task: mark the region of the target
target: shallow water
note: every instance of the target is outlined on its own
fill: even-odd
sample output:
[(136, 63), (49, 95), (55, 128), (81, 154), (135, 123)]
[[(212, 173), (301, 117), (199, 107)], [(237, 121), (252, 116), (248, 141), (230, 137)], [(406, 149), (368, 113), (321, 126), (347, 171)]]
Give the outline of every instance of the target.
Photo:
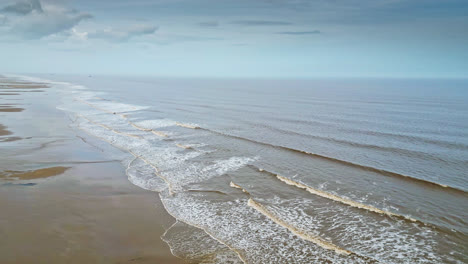
[[(328, 263), (463, 263), (468, 261), (468, 193), (468, 81), (453, 80), (182, 80), (130, 77), (39, 76), (57, 81), (52, 83), (62, 91), (63, 103), (58, 107), (70, 114), (74, 126), (128, 153), (128, 158), (123, 161), (130, 181), (140, 187), (159, 192), (166, 210), (180, 222), (163, 237), (175, 254), (194, 259), (204, 259), (209, 255), (211, 261), (222, 263)], [(181, 234), (197, 234), (185, 241), (181, 239)]]

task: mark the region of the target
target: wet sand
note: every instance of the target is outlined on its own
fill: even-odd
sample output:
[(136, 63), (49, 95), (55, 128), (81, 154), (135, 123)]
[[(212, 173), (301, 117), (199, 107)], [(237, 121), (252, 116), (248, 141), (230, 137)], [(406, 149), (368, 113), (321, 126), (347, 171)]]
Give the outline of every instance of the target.
[(14, 108), (4, 107), (0, 107), (0, 112), (20, 112), (24, 110), (24, 108)]
[(58, 166), (60, 167), (52, 167), (27, 171), (11, 171), (7, 170), (2, 172), (0, 172), (0, 178), (13, 180), (26, 180), (39, 179), (51, 177), (55, 176), (60, 175), (67, 171), (71, 167), (64, 167)]
[(9, 130), (8, 131), (6, 127), (0, 124), (0, 136), (8, 135), (12, 134), (11, 133)]
[[(0, 146), (2, 153), (0, 160), (0, 263), (181, 263), (185, 262), (173, 256), (165, 242), (160, 237), (174, 222), (173, 218), (166, 213), (156, 193), (140, 189), (129, 182), (118, 157), (110, 158), (101, 151), (99, 147), (93, 146), (93, 140), (81, 132), (69, 128), (67, 116), (56, 108), (58, 97), (52, 92), (47, 94), (39, 92), (31, 93), (27, 92), (0, 97), (0, 109), (18, 108), (16, 104), (6, 104), (6, 98), (21, 99), (23, 111), (0, 111)], [(9, 87), (53, 90), (45, 85), (20, 81), (14, 84), (15, 80), (0, 78), (0, 95)]]

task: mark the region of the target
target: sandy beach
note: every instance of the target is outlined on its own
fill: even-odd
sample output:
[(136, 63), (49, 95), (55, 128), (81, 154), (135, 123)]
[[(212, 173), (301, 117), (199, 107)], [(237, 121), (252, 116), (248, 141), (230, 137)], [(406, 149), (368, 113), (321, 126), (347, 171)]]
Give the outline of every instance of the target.
[(0, 244), (0, 263), (186, 263), (172, 255), (167, 245), (159, 238), (175, 221), (164, 210), (156, 193), (140, 189), (129, 182), (120, 161), (104, 155), (100, 149), (88, 143), (93, 140), (68, 126), (69, 122), (67, 115), (56, 108), (58, 98), (52, 88), (45, 84), (21, 81), (0, 76), (0, 147), (1, 151), (0, 168), (0, 233), (2, 240)]

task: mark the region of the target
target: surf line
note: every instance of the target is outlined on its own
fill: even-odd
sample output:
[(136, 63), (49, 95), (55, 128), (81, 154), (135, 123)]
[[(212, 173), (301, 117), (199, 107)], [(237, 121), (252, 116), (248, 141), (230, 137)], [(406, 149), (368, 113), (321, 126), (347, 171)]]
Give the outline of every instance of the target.
[(170, 238), (168, 238), (168, 234), (171, 230), (171, 229), (180, 224), (186, 225), (191, 227), (192, 228), (199, 229), (203, 232), (211, 239), (223, 246), (224, 246), (224, 248), (218, 251), (218, 250), (212, 253), (205, 255), (207, 257), (203, 257), (202, 256), (203, 260), (208, 260), (209, 262), (207, 263), (214, 263), (213, 261), (215, 260), (216, 256), (220, 253), (228, 252), (232, 251), (238, 258), (242, 263), (246, 263), (241, 259), (236, 251), (228, 247), (228, 246), (214, 238), (210, 235), (204, 230), (195, 226), (186, 223), (180, 220), (176, 219), (176, 221), (169, 228), (165, 230), (164, 234), (160, 237), (162, 241), (163, 241), (169, 246), (170, 250), (173, 255), (182, 259), (191, 260), (199, 259), (198, 258), (198, 256), (191, 256), (189, 255), (185, 257), (183, 255), (177, 254), (173, 246), (171, 246)]
[(316, 195), (338, 202), (354, 207), (366, 210), (377, 213), (395, 217), (404, 218), (413, 222), (421, 222), (413, 218), (406, 216), (397, 214), (387, 211), (368, 205), (367, 205), (354, 201), (323, 191), (312, 188), (306, 185), (287, 178), (279, 175), (275, 175), (277, 179), (287, 184), (307, 191), (312, 194)]
[(299, 237), (305, 240), (312, 242), (325, 249), (332, 250), (339, 254), (347, 255), (353, 254), (353, 252), (343, 249), (317, 236), (314, 236), (303, 231), (297, 228), (278, 218), (261, 204), (250, 198), (248, 201), (248, 205), (256, 210), (277, 224), (287, 229), (294, 234)]
[(130, 137), (141, 139), (142, 137), (138, 135), (129, 134), (127, 133), (121, 132), (113, 128), (103, 124), (95, 122), (88, 118), (80, 114), (78, 114), (76, 115), (85, 119), (91, 123), (95, 125), (96, 125), (100, 126), (117, 134), (118, 134)]
[(127, 121), (128, 123), (137, 129), (142, 131), (149, 132), (150, 132), (158, 136), (164, 137), (168, 137), (168, 135), (162, 132), (154, 130), (150, 128), (145, 128), (141, 127), (130, 121)]
[(176, 193), (173, 190), (172, 183), (165, 177), (161, 175), (158, 168), (150, 162), (140, 155), (137, 154), (130, 150), (126, 150), (135, 157), (141, 160), (150, 166), (155, 170), (154, 174), (160, 178), (167, 184), (169, 193), (171, 196)]
[(159, 196), (162, 202), (162, 204), (167, 213), (173, 217), (177, 221), (179, 221), (188, 225), (198, 228), (202, 230), (211, 237), (215, 240), (224, 245), (237, 254), (239, 258), (244, 264), (248, 264), (246, 258), (243, 253), (239, 250), (231, 246), (226, 242), (219, 239), (211, 232), (206, 228), (200, 225), (195, 224), (177, 217), (172, 211), (168, 209), (167, 204), (166, 206), (165, 201), (167, 198), (162, 196), (162, 193), (159, 193)]
[(176, 121), (176, 125), (180, 127), (183, 127), (193, 129), (201, 129), (201, 127), (197, 125), (192, 124), (188, 124), (177, 122)]
[(264, 146), (287, 151), (300, 154), (319, 159), (325, 160), (339, 164), (379, 174), (383, 176), (393, 177), (397, 177), (401, 179), (410, 181), (429, 185), (434, 187), (452, 191), (459, 192), (466, 194), (467, 192), (466, 190), (444, 184), (418, 178), (382, 169), (376, 168), (370, 166), (364, 165), (359, 164), (348, 161), (322, 155), (288, 147), (281, 145), (276, 145), (269, 143), (245, 137), (234, 135), (228, 134), (214, 130), (206, 128), (200, 127), (195, 128), (200, 129), (222, 136), (237, 139), (248, 142)]
[(251, 194), (239, 185), (231, 181), (230, 183), (230, 187), (235, 188), (242, 190), (242, 192), (243, 192), (250, 195)]
[[(155, 170), (154, 174), (160, 178), (167, 184), (169, 193), (171, 195), (175, 194), (174, 193), (172, 185), (168, 179), (161, 175), (158, 168), (143, 157), (140, 155), (138, 155), (130, 150), (115, 145), (111, 142), (104, 138), (94, 135), (92, 135), (110, 144), (111, 145), (128, 152), (136, 158), (138, 158), (150, 166)], [(103, 126), (104, 128), (109, 129), (105, 126), (96, 123), (81, 115), (76, 115), (83, 118), (89, 121), (89, 122), (98, 126)], [(110, 129), (112, 132), (117, 133), (115, 131)], [(118, 133), (118, 134), (122, 134), (120, 133)]]
[[(294, 234), (302, 239), (309, 241), (325, 249), (330, 250), (334, 250), (337, 254), (348, 255), (352, 254), (357, 255), (349, 250), (343, 249), (317, 236), (312, 235), (298, 228), (291, 225), (285, 221), (279, 218), (271, 212), (263, 205), (255, 200), (251, 197), (250, 197), (247, 203), (248, 206), (251, 207), (263, 215), (277, 224), (287, 229)], [(235, 183), (231, 181), (230, 186), (241, 190), (245, 193), (250, 195), (247, 190)]]
[(102, 108), (95, 106), (95, 105), (88, 102), (80, 98), (76, 98), (74, 99), (90, 106), (91, 107), (104, 112), (115, 115), (117, 114), (118, 115), (125, 119), (127, 118), (124, 114), (120, 114), (119, 112), (119, 114), (115, 112), (112, 112)]
[[(118, 114), (121, 118), (125, 119), (131, 125), (137, 129), (142, 131), (149, 132), (150, 132), (158, 136), (164, 137), (168, 137), (168, 135), (162, 132), (153, 130), (154, 129), (149, 129), (141, 127), (130, 121), (128, 121), (128, 119), (127, 115), (123, 114)], [(108, 111), (105, 109), (100, 108), (86, 101), (79, 98), (76, 98), (76, 100), (77, 100), (92, 107), (98, 110), (102, 111), (106, 113), (112, 114), (116, 114), (117, 113)]]
[[(88, 105), (91, 107), (109, 114), (113, 114), (114, 115), (116, 114), (127, 121), (128, 123), (137, 129), (142, 131), (149, 132), (161, 137), (170, 137), (166, 133), (154, 130), (154, 129), (145, 128), (141, 127), (130, 121), (128, 121), (128, 119), (127, 115), (123, 114), (118, 114), (114, 112), (111, 112), (105, 109), (101, 108), (98, 107), (82, 99), (78, 98), (76, 98), (76, 100)], [(189, 124), (176, 123), (176, 125), (188, 128), (196, 129), (200, 128), (196, 126), (187, 125)], [(117, 101), (112, 101), (115, 102)]]
[(193, 149), (191, 146), (187, 145), (180, 144), (176, 144), (177, 147), (184, 149)]

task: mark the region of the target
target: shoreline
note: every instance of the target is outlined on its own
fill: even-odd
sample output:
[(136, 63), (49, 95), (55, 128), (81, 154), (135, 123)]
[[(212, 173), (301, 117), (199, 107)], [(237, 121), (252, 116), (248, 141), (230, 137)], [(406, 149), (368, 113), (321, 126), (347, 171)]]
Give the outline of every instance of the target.
[(5, 154), (0, 161), (0, 233), (5, 242), (0, 245), (0, 262), (7, 263), (187, 263), (172, 255), (168, 246), (160, 237), (175, 221), (164, 209), (157, 193), (141, 189), (129, 182), (124, 169), (119, 159), (111, 159), (87, 141), (94, 142), (87, 135), (69, 127), (67, 114), (55, 108), (60, 99), (53, 87), (28, 81), (20, 81), (0, 76), (0, 116), (2, 120), (0, 127), (0, 146)]

